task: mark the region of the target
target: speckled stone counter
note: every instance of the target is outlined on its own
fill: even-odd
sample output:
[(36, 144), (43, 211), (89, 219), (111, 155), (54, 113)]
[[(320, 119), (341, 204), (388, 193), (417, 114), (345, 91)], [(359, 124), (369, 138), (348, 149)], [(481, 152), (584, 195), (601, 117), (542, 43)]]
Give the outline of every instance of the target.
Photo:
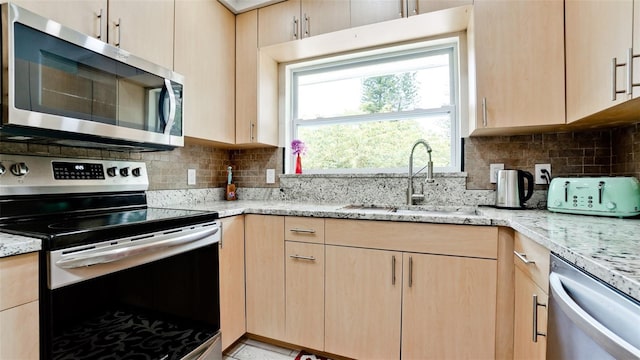
[[(640, 219), (622, 219), (552, 213), (544, 210), (500, 210), (488, 207), (423, 207), (414, 211), (403, 207), (379, 208), (366, 207), (362, 209), (347, 207), (343, 204), (309, 203), (282, 201), (207, 201), (203, 202), (190, 201), (180, 204), (153, 204), (161, 207), (211, 211), (218, 211), (221, 217), (225, 217), (250, 213), (255, 214), (324, 217), (350, 219), (480, 225), (508, 226), (539, 243), (565, 259), (632, 297), (640, 300), (640, 234)], [(8, 256), (40, 250), (41, 245), (40, 240), (0, 233), (0, 257)]]
[(213, 202), (167, 206), (200, 210), (219, 211), (221, 218), (246, 213), (273, 215), (282, 215), (374, 220), (422, 222), (475, 225), (489, 225), (510, 227), (544, 246), (565, 259), (632, 297), (640, 300), (640, 234), (640, 219), (623, 219), (587, 216), (552, 213), (544, 210), (500, 210), (488, 207), (478, 207), (475, 215), (467, 214), (468, 208), (436, 208), (432, 210), (446, 210), (446, 212), (415, 211), (395, 212), (383, 209), (346, 209), (341, 204), (308, 204), (292, 202), (256, 201), (238, 201), (234, 202), (214, 201)]
[(5, 233), (0, 232), (0, 258), (9, 256), (22, 254), (41, 250), (41, 240), (33, 238), (26, 237)]

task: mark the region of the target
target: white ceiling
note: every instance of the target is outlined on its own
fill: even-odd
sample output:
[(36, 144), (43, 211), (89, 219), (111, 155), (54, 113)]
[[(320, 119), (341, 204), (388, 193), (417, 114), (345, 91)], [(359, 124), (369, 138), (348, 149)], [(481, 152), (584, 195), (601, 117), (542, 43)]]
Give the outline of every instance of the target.
[(265, 6), (284, 1), (287, 0), (217, 0), (235, 14), (237, 14)]

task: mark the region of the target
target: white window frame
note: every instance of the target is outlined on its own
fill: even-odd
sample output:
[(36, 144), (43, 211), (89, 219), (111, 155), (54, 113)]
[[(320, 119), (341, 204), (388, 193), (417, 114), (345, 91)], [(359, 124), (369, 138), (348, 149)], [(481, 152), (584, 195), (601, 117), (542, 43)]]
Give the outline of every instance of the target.
[[(451, 122), (451, 165), (446, 167), (435, 167), (433, 171), (439, 173), (460, 172), (462, 164), (460, 104), (460, 70), (459, 47), (460, 41), (458, 37), (454, 37), (391, 47), (320, 59), (285, 65), (285, 85), (286, 109), (285, 120), (287, 124), (285, 136), (285, 165), (286, 173), (293, 173), (295, 164), (291, 155), (290, 144), (297, 126), (303, 123), (307, 125), (348, 123), (368, 121), (394, 120), (414, 118), (421, 115), (450, 114)], [(440, 52), (450, 53), (451, 63), (450, 80), (451, 92), (451, 105), (428, 109), (422, 109), (392, 113), (385, 113), (367, 114), (309, 120), (295, 119), (297, 101), (296, 94), (293, 90), (297, 73), (308, 73), (331, 68), (349, 67), (357, 63), (369, 64), (375, 62), (382, 62), (390, 58), (409, 57), (413, 55), (431, 52), (435, 53)], [(411, 149), (407, 149), (407, 166), (399, 168), (336, 169), (315, 169), (304, 173), (323, 174), (378, 173), (407, 173), (408, 167), (409, 153)]]

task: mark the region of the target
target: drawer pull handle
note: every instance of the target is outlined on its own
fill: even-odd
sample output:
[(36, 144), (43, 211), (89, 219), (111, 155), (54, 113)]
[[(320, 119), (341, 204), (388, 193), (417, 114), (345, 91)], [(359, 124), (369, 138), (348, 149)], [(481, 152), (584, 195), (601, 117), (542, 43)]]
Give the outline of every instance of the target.
[(392, 257), (392, 285), (395, 285), (396, 281), (396, 259), (395, 255), (393, 256)]
[(538, 323), (538, 314), (537, 310), (539, 306), (542, 307), (546, 307), (546, 304), (539, 303), (538, 300), (538, 295), (534, 294), (532, 297), (533, 309), (533, 330), (532, 335), (533, 335), (532, 339), (534, 343), (537, 343), (537, 337), (540, 336), (546, 336), (546, 333), (539, 332), (537, 327)]
[(306, 229), (294, 228), (289, 230), (292, 232), (299, 233), (315, 234), (313, 233), (317, 232), (313, 229)]
[(529, 260), (526, 258), (526, 254), (521, 254), (516, 251), (514, 251), (514, 255), (520, 259), (524, 264), (535, 264), (535, 261), (531, 260)]
[(302, 260), (315, 261), (316, 259), (315, 257), (311, 256), (303, 256), (295, 254), (296, 255), (290, 255), (290, 258)]

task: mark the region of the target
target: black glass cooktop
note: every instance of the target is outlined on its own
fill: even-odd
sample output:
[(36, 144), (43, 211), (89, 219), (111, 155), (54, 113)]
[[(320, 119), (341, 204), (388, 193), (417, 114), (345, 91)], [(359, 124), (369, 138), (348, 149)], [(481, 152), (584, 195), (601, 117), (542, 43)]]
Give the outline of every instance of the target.
[[(201, 224), (218, 219), (218, 213), (201, 211), (147, 207), (143, 205), (138, 204), (128, 206), (96, 210), (92, 208), (81, 209), (73, 208), (69, 211), (53, 211), (47, 212), (43, 210), (36, 214), (9, 218), (3, 218), (0, 222), (0, 231), (43, 239), (43, 250), (52, 250), (132, 236), (174, 229), (186, 226)], [(47, 206), (56, 209), (60, 208), (69, 210), (68, 204), (51, 203)]]

